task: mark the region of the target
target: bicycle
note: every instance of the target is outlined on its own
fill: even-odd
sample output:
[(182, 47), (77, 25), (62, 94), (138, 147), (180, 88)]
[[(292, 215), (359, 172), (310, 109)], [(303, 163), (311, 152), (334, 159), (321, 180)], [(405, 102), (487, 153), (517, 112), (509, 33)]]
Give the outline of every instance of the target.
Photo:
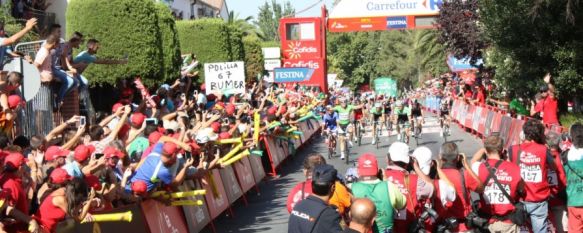
[(356, 133), (356, 141), (358, 144), (358, 146), (361, 146), (362, 142), (363, 131), (365, 130), (362, 125), (361, 119), (356, 122), (357, 126), (355, 127)]
[(381, 132), (381, 128), (379, 122), (380, 121), (376, 121), (372, 124), (374, 124), (373, 128), (376, 127), (377, 127), (376, 130), (375, 135), (373, 135), (373, 140), (375, 140), (375, 143), (376, 149), (379, 149), (380, 141)]
[(348, 130), (342, 131), (341, 128), (339, 133), (338, 131), (338, 137), (343, 136), (344, 140), (343, 138), (342, 143), (344, 144), (345, 160), (346, 164), (350, 163), (349, 162), (349, 157), (350, 153), (348, 141), (349, 139), (349, 134)]
[(331, 159), (335, 153), (336, 149), (336, 137), (335, 132), (329, 131), (331, 130), (326, 130), (327, 135), (328, 151), (328, 159)]
[(412, 127), (414, 132), (413, 133), (413, 137), (414, 137), (416, 141), (416, 145), (419, 145), (418, 141), (420, 137), (422, 130), (422, 128), (421, 119), (417, 118), (416, 120), (411, 123), (413, 123), (413, 127)]
[(450, 125), (449, 121), (446, 120), (448, 119), (443, 119), (446, 117), (442, 116), (440, 118), (441, 134), (442, 138), (443, 137), (445, 142), (447, 142), (447, 136), (449, 136), (450, 130)]
[(406, 122), (399, 122), (398, 125), (400, 133), (399, 134), (400, 136), (399, 141), (404, 143), (409, 144), (409, 137), (407, 135), (406, 129), (410, 127), (410, 125)]

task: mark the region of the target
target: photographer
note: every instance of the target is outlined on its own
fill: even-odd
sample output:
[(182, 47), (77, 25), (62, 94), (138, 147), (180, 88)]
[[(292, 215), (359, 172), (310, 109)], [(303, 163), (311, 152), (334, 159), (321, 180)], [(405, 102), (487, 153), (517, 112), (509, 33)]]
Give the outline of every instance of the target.
[(467, 162), (465, 155), (459, 153), (458, 146), (452, 142), (447, 142), (442, 145), (440, 151), (440, 162), (438, 171), (440, 179), (446, 179), (455, 187), (456, 193), (455, 201), (449, 205), (442, 204), (442, 193), (438, 192), (435, 208), (439, 216), (438, 222), (446, 222), (454, 218), (460, 224), (452, 230), (450, 232), (465, 232), (471, 230), (481, 224), (484, 220), (478, 219), (473, 208), (470, 193), (472, 191), (479, 193), (483, 191), (483, 186), (475, 173), (471, 169)]
[(524, 183), (520, 175), (520, 168), (515, 164), (505, 160), (503, 152), (503, 142), (501, 138), (497, 136), (488, 136), (484, 142), (484, 148), (479, 150), (472, 159), (472, 169), (478, 176), (485, 187), (481, 199), (482, 209), (479, 211), (487, 216), (491, 216), (488, 228), (491, 232), (520, 232), (519, 226), (512, 221), (512, 216), (515, 212), (515, 203), (518, 202), (519, 196), (524, 193)]
[[(425, 202), (431, 198), (434, 191), (432, 183), (419, 178), (415, 172), (409, 172), (410, 157), (409, 156), (409, 147), (407, 144), (400, 142), (394, 142), (389, 148), (389, 152), (387, 156), (387, 161), (388, 165), (385, 171), (385, 180), (392, 182), (408, 199), (406, 209), (400, 210), (394, 218), (394, 225), (393, 229), (397, 232), (406, 232), (415, 221), (416, 216), (420, 216)], [(426, 149), (431, 157), (431, 152), (428, 148), (424, 147)]]

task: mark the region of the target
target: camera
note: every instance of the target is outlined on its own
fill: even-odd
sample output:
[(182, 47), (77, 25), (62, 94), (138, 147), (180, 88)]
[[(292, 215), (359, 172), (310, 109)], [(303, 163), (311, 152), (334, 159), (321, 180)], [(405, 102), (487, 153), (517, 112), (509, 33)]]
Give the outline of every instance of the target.
[(488, 227), (489, 222), (488, 219), (483, 218), (479, 216), (476, 212), (470, 212), (467, 217), (466, 215), (466, 220), (465, 222), (466, 226), (470, 228), (474, 228), (480, 230), (486, 230)]
[(411, 233), (423, 233), (427, 232), (425, 228), (425, 222), (430, 218), (436, 220), (439, 216), (436, 211), (430, 208), (426, 207), (425, 208), (425, 209), (418, 219), (417, 222), (415, 222), (410, 226), (409, 231)]
[(448, 218), (444, 220), (444, 222), (438, 225), (437, 230), (438, 233), (448, 233), (459, 226), (459, 223), (457, 219), (455, 218)]

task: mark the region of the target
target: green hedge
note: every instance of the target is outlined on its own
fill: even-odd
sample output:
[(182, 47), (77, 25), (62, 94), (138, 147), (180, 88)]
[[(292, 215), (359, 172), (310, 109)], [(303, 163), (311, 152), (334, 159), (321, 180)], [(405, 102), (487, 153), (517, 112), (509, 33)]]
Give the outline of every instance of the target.
[(175, 21), (171, 11), (168, 6), (162, 3), (158, 3), (156, 6), (158, 13), (158, 24), (161, 35), (164, 70), (164, 74), (165, 80), (175, 79), (180, 76), (181, 55), (180, 52), (180, 43), (176, 29)]
[(181, 46), (181, 50), (183, 54), (194, 53), (200, 62), (199, 83), (203, 82), (204, 78), (203, 63), (238, 61), (244, 61), (244, 51), (242, 39), (242, 33), (236, 28), (230, 26), (221, 19), (211, 18), (203, 19), (184, 21), (177, 21), (176, 26)]
[[(172, 30), (166, 13), (159, 17), (163, 20), (159, 23), (158, 11), (152, 0), (70, 0), (66, 15), (68, 32), (78, 31), (90, 38), (98, 39), (101, 43), (101, 47), (98, 53), (98, 57), (120, 59), (125, 54), (129, 54), (129, 63), (125, 65), (92, 65), (84, 73), (89, 79), (91, 83), (105, 83), (114, 84), (117, 79), (141, 76), (146, 85), (157, 84), (176, 73), (180, 62), (170, 64), (177, 59), (176, 52), (172, 47), (177, 47), (176, 42), (167, 41)], [(164, 58), (165, 51), (167, 56)]]
[(247, 36), (243, 38), (243, 42), (245, 53), (245, 60), (244, 58), (246, 71), (246, 77), (247, 81), (256, 80), (257, 75), (263, 72), (264, 68), (264, 61), (262, 52), (261, 41), (260, 39), (254, 36)]

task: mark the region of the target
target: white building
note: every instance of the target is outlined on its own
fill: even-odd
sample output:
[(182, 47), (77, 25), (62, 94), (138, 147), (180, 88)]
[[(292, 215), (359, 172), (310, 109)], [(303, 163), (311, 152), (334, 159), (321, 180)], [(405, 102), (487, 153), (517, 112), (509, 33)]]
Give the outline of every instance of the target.
[[(225, 0), (154, 0), (164, 2), (169, 5), (170, 9), (178, 16), (182, 13), (181, 19), (196, 19), (208, 17), (219, 17), (228, 20), (229, 13), (226, 2)], [(56, 23), (62, 25), (63, 33), (62, 38), (68, 38), (70, 33), (66, 29), (66, 10), (70, 0), (52, 0), (50, 6), (45, 11), (56, 14)]]

